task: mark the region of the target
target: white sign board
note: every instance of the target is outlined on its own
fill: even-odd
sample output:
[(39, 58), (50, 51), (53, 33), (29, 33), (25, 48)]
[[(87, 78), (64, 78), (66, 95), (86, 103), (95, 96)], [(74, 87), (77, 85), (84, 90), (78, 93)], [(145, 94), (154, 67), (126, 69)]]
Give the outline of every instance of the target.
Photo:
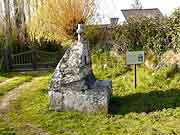
[(130, 51), (132, 52), (127, 52), (127, 65), (141, 64), (145, 63), (144, 62), (144, 51)]

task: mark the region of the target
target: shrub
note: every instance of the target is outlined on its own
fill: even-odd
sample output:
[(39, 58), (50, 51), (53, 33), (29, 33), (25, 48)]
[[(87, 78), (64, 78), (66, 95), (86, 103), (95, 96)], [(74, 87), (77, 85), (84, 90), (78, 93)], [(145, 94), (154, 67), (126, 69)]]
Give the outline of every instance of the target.
[[(167, 65), (165, 66), (164, 66), (158, 70), (158, 71), (154, 73), (153, 77), (149, 83), (150, 87), (151, 86), (157, 87), (156, 86), (160, 87), (160, 88), (164, 86), (164, 84), (167, 84), (168, 85), (173, 77), (177, 74), (175, 73), (178, 73), (178, 69), (176, 65)], [(163, 82), (161, 81), (164, 80)]]
[(174, 73), (177, 73), (178, 69), (177, 71), (177, 66), (175, 65), (168, 65), (160, 69), (157, 73), (155, 77), (161, 79), (167, 79), (172, 77), (176, 74)]
[(96, 74), (96, 77), (99, 79), (105, 79), (116, 78), (116, 77), (124, 74), (127, 73), (128, 69), (127, 65), (125, 65), (125, 58), (121, 57), (117, 58), (118, 57), (113, 56), (108, 52), (107, 51), (105, 52), (94, 50), (92, 51), (92, 56), (93, 70)]
[(172, 44), (173, 48), (179, 48), (180, 46), (180, 39), (179, 41), (180, 35), (180, 8), (179, 8), (175, 10), (169, 18), (168, 21), (168, 26), (170, 30), (169, 35), (171, 35)]
[(104, 34), (103, 30), (99, 27), (97, 26), (89, 26), (88, 28), (87, 26), (86, 33), (85, 33), (87, 40), (91, 43), (89, 44), (93, 44), (94, 45), (99, 43), (102, 42)]
[[(150, 49), (154, 52), (157, 57), (167, 50), (168, 46), (166, 40), (166, 39), (168, 36), (168, 32), (169, 30), (166, 24), (167, 20), (168, 19), (161, 20), (156, 18), (140, 17), (133, 17), (128, 20), (128, 23), (124, 23), (123, 25), (119, 26), (117, 26), (113, 33), (113, 41), (121, 47), (119, 48), (124, 48), (130, 50), (143, 50), (147, 51)], [(126, 52), (126, 51), (127, 50), (123, 51)]]
[(87, 28), (85, 34), (86, 39), (88, 40), (90, 44), (90, 48), (93, 49), (101, 49), (105, 51), (107, 51), (111, 49), (113, 47), (106, 41), (108, 41), (108, 37), (111, 37), (109, 36), (110, 34), (110, 30), (107, 30), (110, 28), (106, 27), (102, 27), (100, 24), (100, 26), (96, 25), (89, 25), (91, 26), (87, 26)]
[(76, 36), (77, 23), (87, 23), (90, 18), (91, 18), (94, 12), (94, 0), (47, 0), (45, 4), (39, 10), (37, 17), (33, 18), (30, 26), (29, 29), (31, 36), (38, 38), (44, 37), (51, 40), (58, 40), (63, 41), (69, 39), (74, 39)]

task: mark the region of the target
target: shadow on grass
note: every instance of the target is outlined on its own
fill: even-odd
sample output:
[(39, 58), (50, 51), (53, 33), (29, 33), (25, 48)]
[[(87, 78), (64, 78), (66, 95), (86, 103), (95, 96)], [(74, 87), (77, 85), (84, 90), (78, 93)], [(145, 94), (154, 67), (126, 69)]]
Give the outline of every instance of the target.
[(109, 113), (112, 114), (116, 115), (120, 114), (122, 115), (127, 114), (131, 112), (141, 113), (144, 112), (148, 113), (161, 110), (168, 108), (173, 108), (180, 107), (180, 89), (168, 89), (170, 90), (162, 91), (152, 91), (148, 93), (139, 93), (122, 97), (114, 96), (112, 97), (110, 102)]

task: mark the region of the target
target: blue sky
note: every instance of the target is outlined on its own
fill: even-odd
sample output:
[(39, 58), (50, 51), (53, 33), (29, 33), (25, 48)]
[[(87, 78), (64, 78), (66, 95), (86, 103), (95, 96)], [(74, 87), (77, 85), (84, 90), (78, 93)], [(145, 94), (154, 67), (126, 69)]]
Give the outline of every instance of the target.
[[(121, 9), (126, 9), (131, 8), (131, 4), (135, 1), (133, 0), (97, 0), (98, 6), (97, 5), (98, 11), (99, 11), (101, 16), (105, 16), (104, 17), (101, 21), (103, 22), (101, 23), (109, 23), (109, 18), (112, 17), (119, 17), (122, 22), (124, 19), (124, 18), (121, 12)], [(141, 1), (143, 8), (159, 8), (164, 15), (170, 15), (174, 10), (176, 8), (180, 7), (180, 0), (141, 0)]]

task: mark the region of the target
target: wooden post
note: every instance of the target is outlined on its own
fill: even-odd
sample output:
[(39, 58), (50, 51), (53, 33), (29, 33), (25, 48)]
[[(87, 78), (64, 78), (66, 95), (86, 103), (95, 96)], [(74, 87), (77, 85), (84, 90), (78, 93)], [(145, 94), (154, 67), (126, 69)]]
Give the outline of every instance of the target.
[(134, 68), (134, 82), (135, 90), (137, 87), (137, 76), (136, 67), (137, 67), (135, 63)]
[(37, 68), (37, 52), (36, 47), (33, 47), (32, 50), (32, 67), (35, 71)]
[(10, 47), (5, 47), (3, 50), (4, 64), (4, 68), (6, 71), (10, 71), (12, 67), (12, 60), (11, 55), (11, 51)]
[(5, 70), (8, 71), (10, 70), (9, 64), (8, 53), (8, 48), (6, 48), (8, 47), (4, 48), (4, 60)]

